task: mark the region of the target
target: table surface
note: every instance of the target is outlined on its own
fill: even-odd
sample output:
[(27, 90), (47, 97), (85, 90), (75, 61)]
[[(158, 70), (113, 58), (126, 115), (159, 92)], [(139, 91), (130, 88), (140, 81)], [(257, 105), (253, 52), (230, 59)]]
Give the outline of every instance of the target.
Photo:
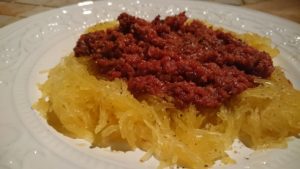
[[(17, 21), (23, 18), (25, 18), (38, 13), (67, 5), (78, 3), (83, 0), (0, 0), (0, 28), (4, 26)], [(204, 0), (206, 1), (210, 1), (218, 3), (223, 3), (238, 6), (245, 8), (249, 8), (257, 10), (268, 13), (288, 19), (298, 23), (300, 23), (300, 0)]]

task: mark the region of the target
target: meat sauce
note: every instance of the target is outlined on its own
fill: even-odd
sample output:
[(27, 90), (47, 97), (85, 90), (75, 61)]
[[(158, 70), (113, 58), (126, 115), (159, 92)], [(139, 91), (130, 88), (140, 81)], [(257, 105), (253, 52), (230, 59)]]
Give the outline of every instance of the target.
[(197, 20), (187, 21), (187, 17), (184, 12), (174, 16), (169, 16), (163, 19), (158, 16), (151, 22), (130, 15), (126, 13), (120, 14), (118, 18), (119, 26), (105, 31), (100, 31), (84, 34), (79, 39), (74, 49), (75, 57), (89, 57), (97, 66), (98, 72), (103, 76), (110, 80), (117, 78), (123, 79), (127, 82), (129, 91), (137, 98), (148, 95), (154, 95), (165, 99), (172, 98), (174, 104), (180, 109), (192, 104), (198, 108), (205, 107), (217, 107), (233, 96), (238, 94), (249, 88), (255, 87), (254, 77), (266, 78), (270, 76), (274, 69), (271, 57), (267, 53), (259, 51), (249, 46), (229, 33), (214, 29)]

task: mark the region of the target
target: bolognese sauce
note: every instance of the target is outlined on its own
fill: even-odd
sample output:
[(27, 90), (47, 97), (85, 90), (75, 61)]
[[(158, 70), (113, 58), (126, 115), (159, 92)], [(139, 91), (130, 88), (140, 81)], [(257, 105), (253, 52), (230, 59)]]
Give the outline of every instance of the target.
[(254, 79), (256, 77), (266, 78), (270, 76), (274, 69), (271, 57), (267, 53), (259, 51), (233, 36), (232, 34), (217, 30), (197, 20), (188, 21), (187, 17), (184, 12), (174, 16), (169, 16), (162, 20), (158, 15), (151, 23), (145, 20), (125, 13), (120, 14), (118, 18), (119, 26), (105, 31), (99, 31), (83, 34), (77, 42), (74, 51), (76, 57), (88, 57), (97, 65), (98, 73), (110, 80), (117, 78), (124, 79), (127, 83), (129, 91), (137, 98), (146, 95), (154, 95), (163, 98), (172, 97), (175, 105), (180, 109), (192, 104), (198, 108), (205, 107), (217, 107), (233, 96), (238, 94), (249, 88), (256, 86)]

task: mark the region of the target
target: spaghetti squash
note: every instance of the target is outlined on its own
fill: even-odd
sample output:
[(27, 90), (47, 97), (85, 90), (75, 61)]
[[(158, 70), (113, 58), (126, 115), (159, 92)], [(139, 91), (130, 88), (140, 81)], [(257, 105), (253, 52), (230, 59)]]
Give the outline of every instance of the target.
[[(213, 165), (216, 160), (228, 159), (226, 152), (230, 148), (234, 139), (238, 138), (248, 147), (255, 149), (285, 146), (288, 137), (297, 135), (300, 131), (300, 106), (297, 102), (300, 98), (300, 92), (294, 89), (291, 83), (286, 78), (280, 67), (275, 67), (273, 72), (269, 78), (254, 77), (255, 85), (223, 102), (220, 106), (210, 107), (198, 107), (192, 104), (182, 108), (170, 100), (154, 95), (147, 95), (141, 98), (135, 97), (128, 89), (128, 84), (121, 78), (109, 79), (98, 74), (94, 64), (86, 57), (76, 57), (72, 54), (63, 58), (60, 63), (49, 71), (48, 80), (39, 86), (42, 96), (33, 106), (48, 122), (51, 126), (66, 136), (88, 140), (92, 145), (100, 147), (109, 147), (113, 149), (126, 151), (138, 148), (144, 150), (145, 154), (140, 160), (144, 161), (153, 156), (161, 162), (158, 168), (162, 168), (175, 165), (195, 169), (205, 168)], [(268, 53), (274, 56), (279, 52), (271, 47), (268, 40), (252, 34), (235, 35), (257, 49)], [(119, 26), (117, 22), (111, 23), (102, 23), (88, 29), (89, 33)]]

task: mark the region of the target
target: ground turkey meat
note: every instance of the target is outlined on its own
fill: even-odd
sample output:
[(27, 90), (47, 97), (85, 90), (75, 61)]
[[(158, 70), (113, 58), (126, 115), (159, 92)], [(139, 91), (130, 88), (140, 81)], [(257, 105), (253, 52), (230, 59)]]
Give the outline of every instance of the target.
[(121, 13), (118, 18), (119, 24), (116, 28), (84, 34), (80, 37), (74, 50), (76, 57), (89, 57), (91, 61), (95, 63), (100, 74), (110, 80), (117, 78), (123, 79), (127, 82), (129, 91), (137, 98), (147, 95), (155, 95), (162, 98), (172, 98), (175, 105), (180, 109), (192, 104), (198, 108), (205, 107), (218, 107), (225, 101), (247, 89), (256, 86), (253, 79), (256, 77), (266, 78), (270, 76), (274, 69), (271, 58), (267, 53), (259, 51), (249, 46), (229, 33), (222, 32), (221, 30), (215, 30), (200, 21), (196, 20), (187, 23), (187, 16), (183, 13), (162, 19), (158, 16), (151, 22), (130, 15), (126, 13)]

